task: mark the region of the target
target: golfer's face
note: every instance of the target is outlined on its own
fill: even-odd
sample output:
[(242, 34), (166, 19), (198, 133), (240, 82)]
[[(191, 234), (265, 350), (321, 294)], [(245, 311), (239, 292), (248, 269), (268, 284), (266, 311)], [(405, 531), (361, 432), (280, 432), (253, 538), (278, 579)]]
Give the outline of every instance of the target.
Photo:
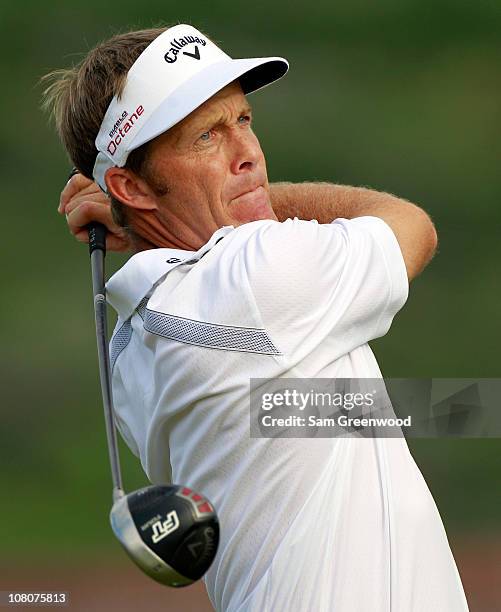
[(165, 212), (167, 221), (169, 215), (181, 216), (206, 229), (207, 239), (219, 227), (226, 225), (240, 225), (250, 221), (262, 219), (277, 219), (271, 207), (265, 160), (257, 138), (251, 128), (251, 109), (238, 83), (233, 83), (216, 94), (179, 124), (153, 142), (150, 151), (150, 167), (158, 178), (168, 186), (169, 191), (162, 199), (162, 208)]

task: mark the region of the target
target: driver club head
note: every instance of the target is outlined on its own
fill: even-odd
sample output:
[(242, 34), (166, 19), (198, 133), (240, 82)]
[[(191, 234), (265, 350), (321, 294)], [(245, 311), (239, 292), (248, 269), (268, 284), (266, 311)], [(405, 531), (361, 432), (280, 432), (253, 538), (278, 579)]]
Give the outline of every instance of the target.
[(189, 585), (202, 577), (211, 564), (216, 554), (219, 541), (219, 522), (214, 508), (206, 498), (187, 487), (178, 485), (164, 486), (153, 485), (143, 488), (123, 496), (114, 503), (110, 513), (111, 526), (116, 536), (132, 560), (148, 575), (159, 583), (173, 587), (180, 587)]

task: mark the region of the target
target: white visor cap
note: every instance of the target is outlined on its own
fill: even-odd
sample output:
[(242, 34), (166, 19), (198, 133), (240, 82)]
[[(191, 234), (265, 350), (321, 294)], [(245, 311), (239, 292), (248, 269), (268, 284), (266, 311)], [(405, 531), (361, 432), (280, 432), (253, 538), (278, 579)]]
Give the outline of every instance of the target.
[(268, 85), (285, 75), (290, 65), (285, 59), (278, 57), (243, 59), (232, 59), (204, 35), (190, 25), (181, 24), (168, 29), (156, 38), (141, 54), (129, 70), (123, 92), (120, 97), (115, 96), (108, 107), (95, 142), (98, 153), (93, 172), (94, 180), (106, 192), (105, 173), (111, 167), (123, 167), (130, 152), (164, 132), (179, 122), (215, 94), (238, 78), (245, 95)]

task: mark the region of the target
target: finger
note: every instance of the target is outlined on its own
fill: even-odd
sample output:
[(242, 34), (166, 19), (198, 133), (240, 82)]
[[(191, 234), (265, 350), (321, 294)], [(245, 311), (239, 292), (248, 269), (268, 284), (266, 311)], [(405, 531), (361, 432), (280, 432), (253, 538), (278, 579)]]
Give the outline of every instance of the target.
[[(131, 246), (129, 241), (126, 236), (118, 236), (114, 234), (107, 233), (106, 238), (106, 247), (108, 251), (120, 252), (124, 252), (130, 250)], [(74, 235), (76, 239), (80, 242), (85, 243), (89, 242), (88, 230), (81, 229)]]
[(95, 189), (99, 190), (99, 187), (94, 182), (80, 174), (73, 175), (66, 184), (61, 193), (60, 200), (58, 208), (58, 212), (63, 213), (66, 205), (71, 198), (79, 192), (83, 190), (90, 190)]
[(88, 224), (91, 222), (99, 222), (106, 226), (108, 231), (117, 234), (123, 233), (123, 230), (113, 222), (110, 207), (93, 201), (83, 201), (78, 206), (68, 213), (66, 215), (67, 222), (71, 232), (75, 235)]
[(64, 213), (64, 209), (68, 201), (82, 189), (89, 186), (90, 181), (80, 174), (76, 174), (69, 179), (61, 192), (58, 210), (59, 213)]
[(66, 194), (61, 193), (60, 203), (58, 207), (58, 212), (65, 214), (71, 201), (75, 198), (85, 196), (95, 198), (104, 201), (108, 201), (108, 197), (93, 183), (91, 183), (80, 189), (73, 189), (74, 185), (70, 185)]
[(111, 203), (108, 197), (103, 192), (96, 193), (92, 192), (88, 193), (84, 189), (83, 191), (72, 197), (66, 205), (64, 209), (64, 214), (68, 214), (86, 202), (88, 206), (91, 203), (102, 208), (111, 212)]

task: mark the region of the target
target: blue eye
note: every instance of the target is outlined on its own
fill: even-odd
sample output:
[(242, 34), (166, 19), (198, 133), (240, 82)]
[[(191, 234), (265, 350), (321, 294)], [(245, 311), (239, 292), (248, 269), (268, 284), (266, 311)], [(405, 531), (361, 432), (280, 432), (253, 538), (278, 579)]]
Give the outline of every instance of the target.
[(210, 138), (210, 131), (207, 131), (200, 136), (200, 140), (207, 142)]
[(240, 116), (238, 119), (239, 122), (242, 123), (250, 123), (251, 118), (247, 115), (245, 116)]

